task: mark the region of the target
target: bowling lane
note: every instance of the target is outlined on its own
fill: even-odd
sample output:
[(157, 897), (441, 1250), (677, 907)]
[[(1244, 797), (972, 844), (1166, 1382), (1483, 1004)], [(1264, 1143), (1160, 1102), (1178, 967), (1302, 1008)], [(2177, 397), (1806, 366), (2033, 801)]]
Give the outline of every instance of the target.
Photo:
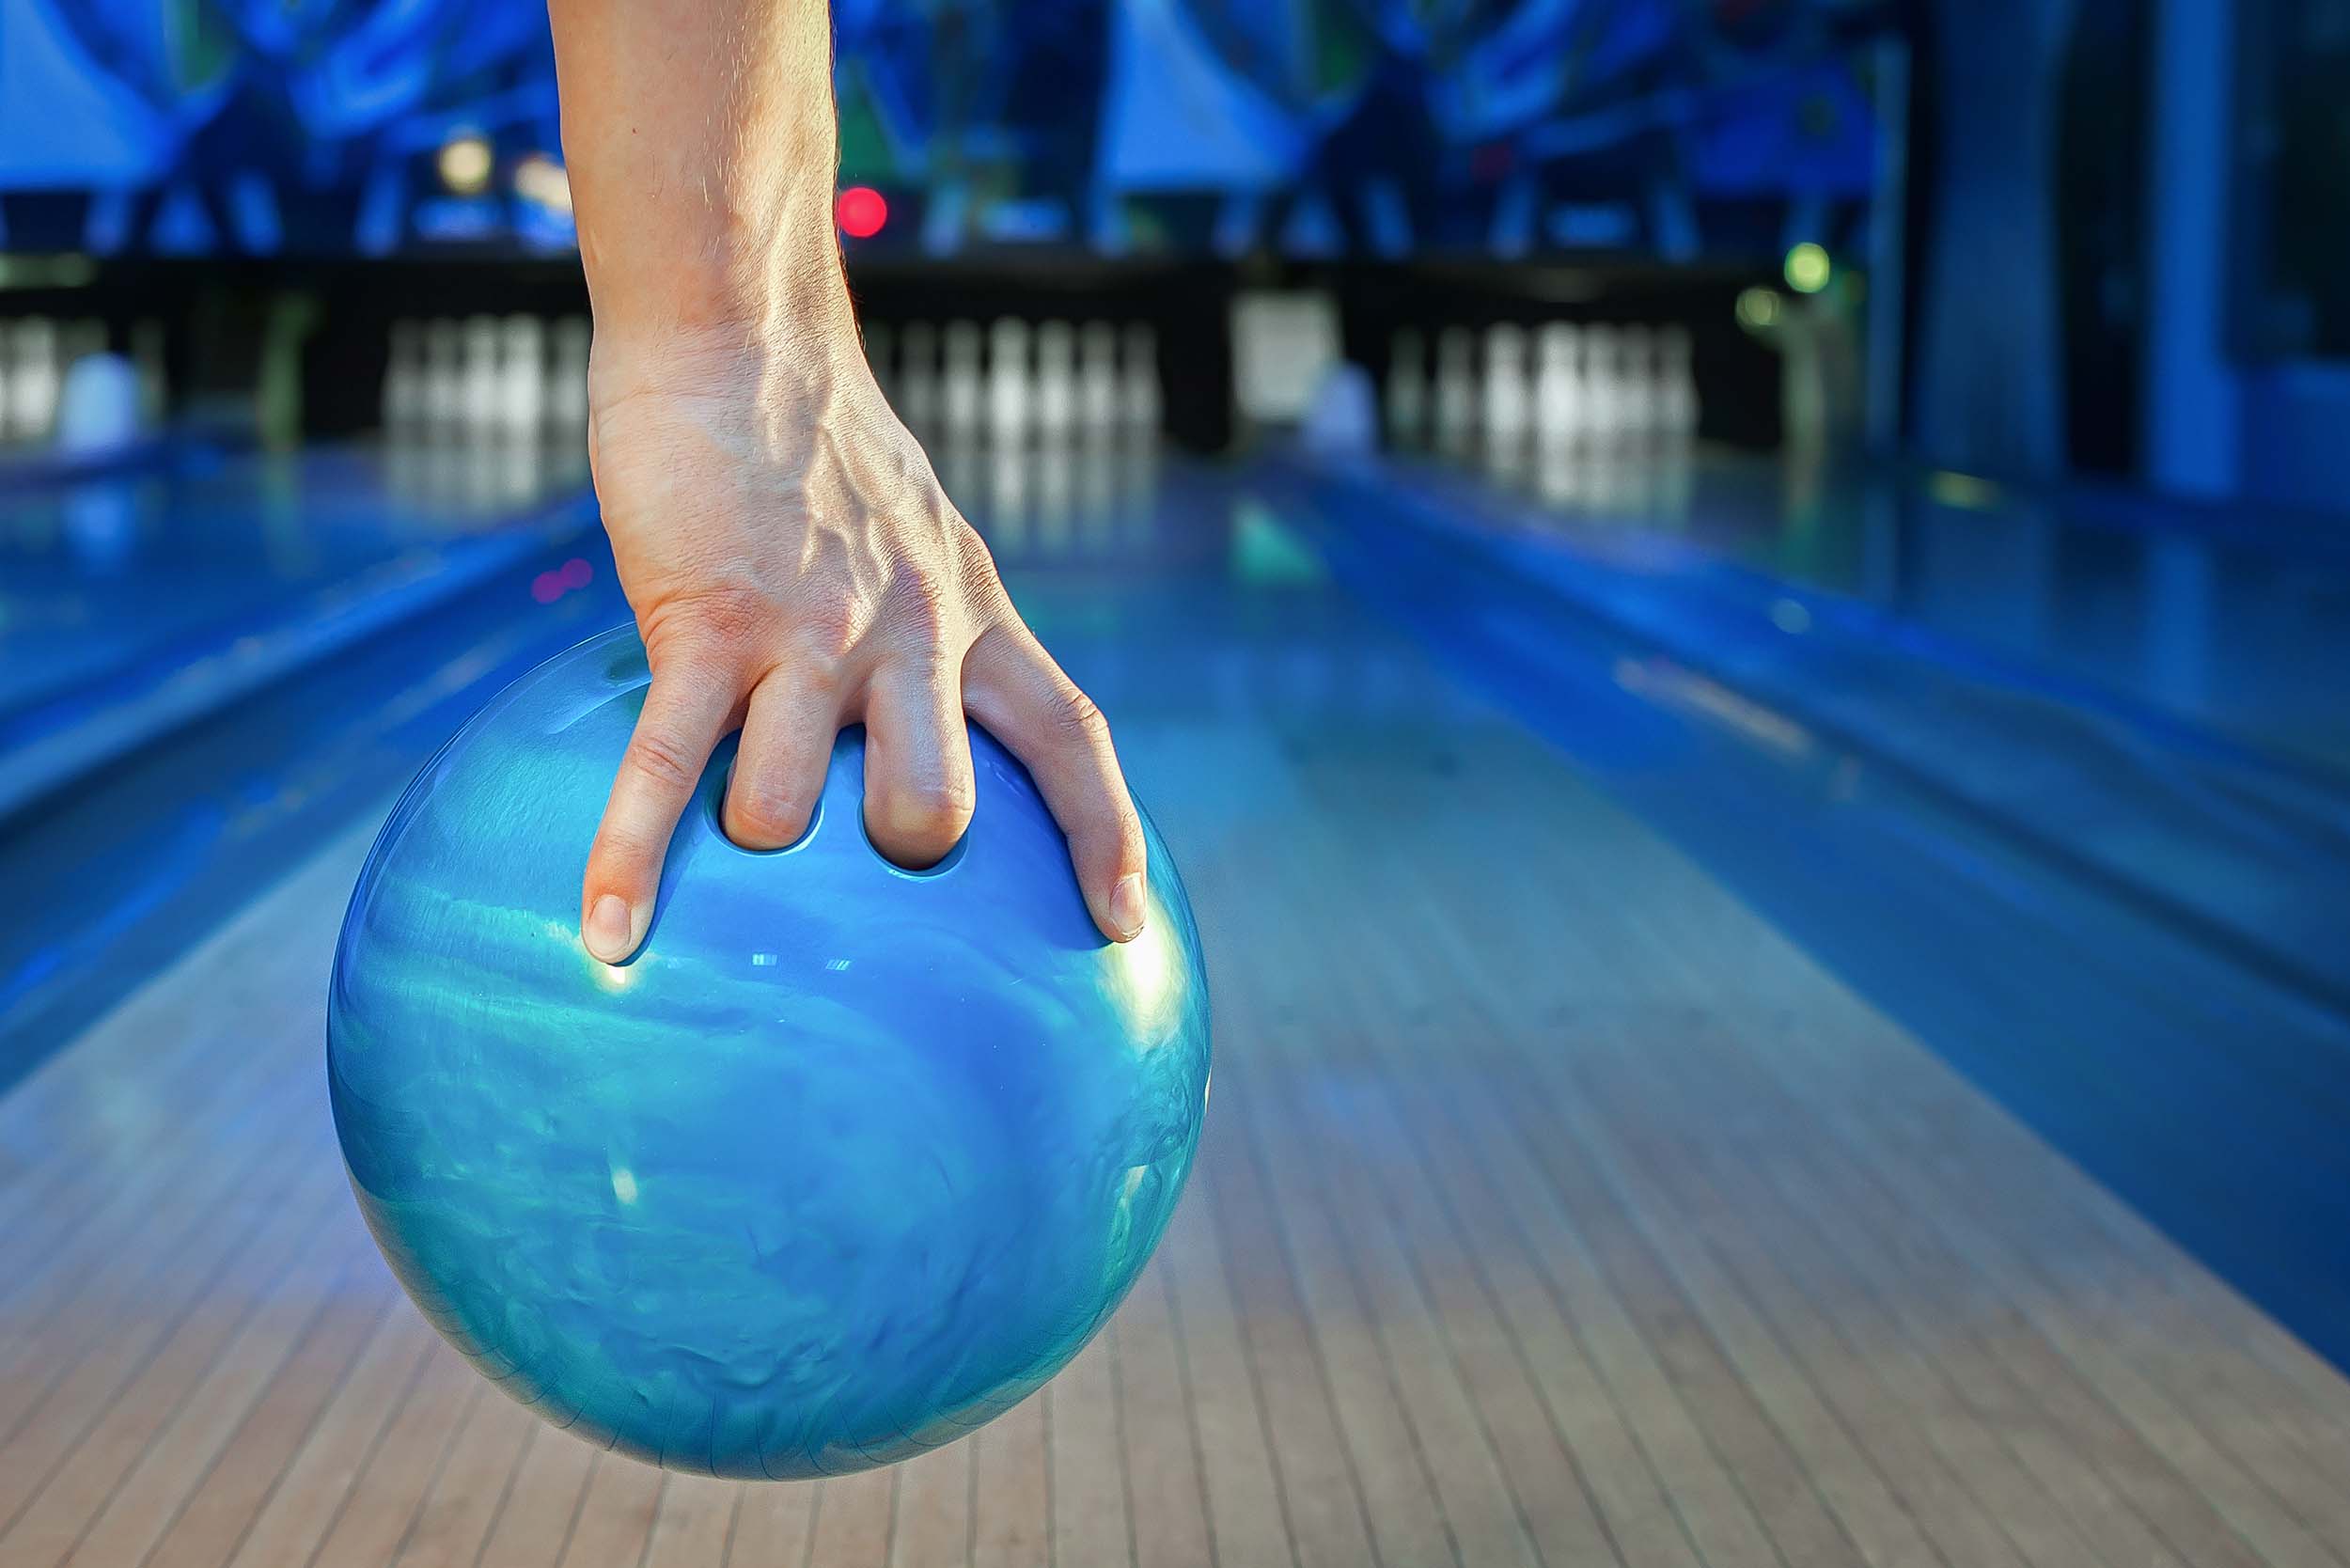
[[(4, 1086), (321, 843), (431, 749), (497, 682), (623, 613), (573, 451), (556, 444), (433, 442), (238, 457), (190, 449), (168, 464), (0, 496), (0, 655), (44, 649), (39, 633), (70, 626), (88, 647), (78, 668), (28, 656), (12, 675), (23, 700), (0, 700), (0, 884), (27, 917), (0, 924), (0, 1086)], [(85, 501), (125, 508), (103, 553), (73, 526)]]
[[(1199, 1169), (1161, 1254), (1105, 1334), (1037, 1398), (971, 1439), (893, 1470), (808, 1486), (740, 1487), (654, 1473), (537, 1426), (431, 1337), (374, 1257), (342, 1184), (319, 1074), (321, 995), (339, 910), (386, 797), (0, 1100), (0, 1564), (818, 1562), (1994, 1565), (2350, 1563), (2341, 1456), (2350, 1439), (2350, 1385), (1794, 945), (1759, 909), (1596, 790), (1594, 776), (1334, 577), (1329, 557), (1245, 476), (1163, 466), (1097, 495), (1031, 473), (979, 504), (1038, 628), (1114, 716), (1121, 750), (1191, 882), (1216, 993), (1217, 1083)], [(1660, 704), (1644, 730), (1590, 723), (1660, 777), (1696, 765)]]
[(232, 453), (194, 442), (123, 472), (97, 471), (0, 495), (0, 721), (15, 726), (21, 714), (144, 663), (185, 664), (213, 648), (262, 632), (334, 590), (377, 593), (434, 563), (430, 558), (506, 529), (518, 515), (571, 494), (586, 482), (584, 455), (563, 447), (482, 442), (312, 448), (288, 453)]

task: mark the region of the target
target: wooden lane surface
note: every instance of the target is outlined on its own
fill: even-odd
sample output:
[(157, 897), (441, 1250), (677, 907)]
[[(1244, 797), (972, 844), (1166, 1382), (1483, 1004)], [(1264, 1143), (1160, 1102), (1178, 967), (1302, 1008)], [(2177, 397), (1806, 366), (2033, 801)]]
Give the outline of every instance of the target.
[(1449, 690), (1373, 627), (1354, 628), (1405, 672), (1383, 716), (1228, 689), (1209, 716), (1144, 688), (1108, 694), (1131, 763), (1184, 860), (1210, 944), (1220, 1021), (1215, 1097), (1198, 1176), (1160, 1256), (1106, 1333), (1044, 1392), (972, 1439), (891, 1470), (813, 1485), (744, 1487), (647, 1470), (545, 1428), (481, 1382), (427, 1331), (374, 1257), (341, 1184), (320, 1080), (321, 991), (336, 922), (369, 833), (358, 829), (145, 987), (0, 1103), (0, 1568), (767, 1565), (1132, 1564), (1134, 1568), (1624, 1564), (1628, 1568), (2350, 1568), (2350, 1386), (1519, 732)]

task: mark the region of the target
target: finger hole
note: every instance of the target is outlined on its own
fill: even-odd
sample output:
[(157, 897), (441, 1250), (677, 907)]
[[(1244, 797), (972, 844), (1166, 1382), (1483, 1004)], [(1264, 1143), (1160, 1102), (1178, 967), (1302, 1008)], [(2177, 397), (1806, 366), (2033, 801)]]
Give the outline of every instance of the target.
[(807, 671), (777, 670), (753, 690), (717, 794), (719, 831), (738, 849), (750, 854), (779, 854), (806, 844), (820, 823), (832, 759), (839, 739), (838, 708), (829, 685), (813, 680)]
[(906, 672), (875, 683), (867, 703), (863, 823), (869, 844), (899, 870), (932, 873), (948, 863), (964, 840), (975, 813), (977, 783), (960, 690), (932, 674)]
[(868, 847), (892, 874), (906, 880), (926, 881), (947, 874), (962, 862), (969, 842), (970, 832), (967, 824), (942, 856), (924, 866), (908, 866), (896, 859), (873, 839), (870, 827), (860, 815), (860, 829)]
[(741, 854), (762, 856), (784, 855), (799, 850), (812, 840), (824, 819), (824, 799), (820, 792), (808, 808), (805, 825), (787, 842), (773, 846), (742, 841), (727, 825), (728, 806), (734, 793), (736, 774), (740, 756), (728, 759), (717, 787), (710, 792), (704, 808), (719, 837)]

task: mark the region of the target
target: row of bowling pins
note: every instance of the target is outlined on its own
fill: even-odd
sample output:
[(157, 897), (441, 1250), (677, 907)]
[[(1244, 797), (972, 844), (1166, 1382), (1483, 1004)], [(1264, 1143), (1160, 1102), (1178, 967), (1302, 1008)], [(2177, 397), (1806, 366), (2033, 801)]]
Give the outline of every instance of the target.
[(383, 425), (392, 441), (582, 440), (588, 415), (588, 318), (577, 314), (553, 320), (521, 313), (501, 318), (482, 314), (464, 319), (400, 320), (393, 322), (382, 396)]
[(1686, 440), (1696, 432), (1700, 405), (1686, 328), (1551, 322), (1531, 331), (1509, 322), (1487, 327), (1480, 339), (1466, 327), (1447, 328), (1435, 340), (1433, 368), (1421, 335), (1406, 328), (1393, 337), (1385, 396), (1386, 419), (1392, 441), (1408, 447), (1431, 446), (1445, 452), (1593, 442), (1640, 444)]
[(938, 442), (932, 451), (941, 484), (981, 531), (999, 564), (1059, 564), (1074, 559), (1105, 557), (1148, 541), (1152, 538), (1155, 489), (1160, 455), (1155, 443), (1076, 439), (1054, 447), (1040, 442)]
[(54, 431), (69, 368), (79, 359), (106, 351), (108, 337), (104, 322), (93, 320), (57, 321), (44, 316), (0, 321), (0, 444), (17, 445), (46, 441)]
[(1155, 440), (1162, 407), (1155, 336), (1149, 324), (1047, 321), (1037, 323), (1007, 316), (984, 328), (970, 321), (865, 324), (867, 351), (878, 381), (905, 423), (920, 436), (939, 435), (947, 444), (1045, 445), (1126, 438)]

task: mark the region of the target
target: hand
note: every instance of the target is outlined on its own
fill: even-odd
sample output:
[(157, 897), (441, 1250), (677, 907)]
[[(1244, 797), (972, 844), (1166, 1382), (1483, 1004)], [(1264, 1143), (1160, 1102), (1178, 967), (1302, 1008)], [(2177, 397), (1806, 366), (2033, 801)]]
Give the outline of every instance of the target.
[(867, 727), (865, 823), (875, 847), (909, 869), (935, 863), (960, 839), (972, 815), (975, 789), (966, 713), (1023, 760), (1067, 836), (1081, 887), (1097, 926), (1114, 941), (1133, 939), (1144, 920), (1145, 840), (1101, 713), (1054, 662), (1013, 609), (984, 544), (943, 494), (925, 453), (885, 403), (847, 331), (830, 345), (694, 349), (672, 343), (650, 353), (598, 342), (591, 369), (590, 460), (605, 525), (650, 662), (651, 684), (589, 855), (583, 886), (582, 938), (599, 960), (619, 963), (636, 950), (650, 927), (666, 846), (717, 742), (739, 727), (743, 735), (721, 820), (728, 836), (747, 848), (778, 849), (801, 836), (820, 797), (837, 731), (860, 720)]

